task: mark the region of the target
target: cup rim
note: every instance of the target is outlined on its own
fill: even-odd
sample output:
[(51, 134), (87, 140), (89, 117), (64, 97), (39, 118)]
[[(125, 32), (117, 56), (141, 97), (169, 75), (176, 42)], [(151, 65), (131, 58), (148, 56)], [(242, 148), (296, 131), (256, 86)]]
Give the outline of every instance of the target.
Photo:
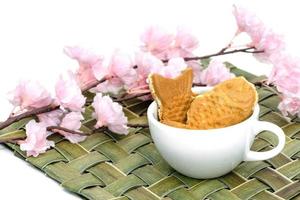
[[(258, 103), (256, 104), (252, 113), (249, 117), (241, 122), (238, 123), (233, 125), (220, 128), (208, 129), (198, 129), (200, 130), (191, 129), (179, 128), (167, 125), (162, 123), (155, 118), (155, 113), (157, 116), (157, 104), (154, 100), (150, 105), (147, 110), (147, 115), (149, 122), (153, 123), (156, 126), (161, 126), (159, 127), (170, 129), (175, 131), (176, 129), (176, 132), (181, 131), (183, 131), (187, 133), (192, 133), (217, 132), (224, 130), (225, 131), (226, 129), (226, 131), (232, 128), (237, 128), (235, 127), (241, 126), (245, 124), (254, 119), (256, 119), (259, 114), (259, 108), (260, 110)], [(212, 88), (210, 87), (206, 87), (208, 88), (204, 89), (206, 91), (210, 90)], [(199, 90), (202, 90), (202, 92), (203, 87)], [(198, 88), (199, 87), (197, 87), (196, 92)]]

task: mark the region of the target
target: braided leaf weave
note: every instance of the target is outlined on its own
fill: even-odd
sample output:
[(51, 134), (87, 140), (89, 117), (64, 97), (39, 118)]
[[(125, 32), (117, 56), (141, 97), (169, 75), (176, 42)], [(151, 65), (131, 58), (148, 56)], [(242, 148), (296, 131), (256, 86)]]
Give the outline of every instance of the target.
[[(121, 200), (197, 200), (201, 199), (226, 200), (250, 199), (257, 200), (278, 200), (287, 199), (300, 200), (300, 118), (294, 118), (289, 122), (281, 115), (277, 108), (279, 97), (271, 91), (263, 87), (256, 87), (259, 94), (260, 114), (260, 119), (274, 123), (283, 128), (286, 135), (286, 145), (282, 152), (274, 158), (265, 161), (249, 162), (243, 162), (230, 173), (220, 178), (205, 180), (200, 180), (187, 177), (175, 171), (165, 162), (153, 144), (148, 128), (130, 128), (130, 135), (124, 136), (117, 135), (107, 131), (97, 131), (90, 135), (85, 141), (78, 144), (71, 144), (58, 135), (49, 136), (57, 144), (54, 148), (36, 158), (32, 157), (27, 158), (24, 152), (20, 151), (19, 146), (14, 144), (5, 144), (18, 156), (31, 164), (59, 183), (66, 189), (85, 199), (93, 199), (106, 200), (110, 199)], [(122, 102), (126, 114), (131, 123), (143, 123), (147, 122), (145, 113), (150, 102), (143, 102), (136, 99)], [(277, 138), (269, 132), (265, 131), (257, 136), (251, 150), (260, 151), (265, 151), (273, 148), (277, 143)], [(1, 131), (2, 135), (11, 133), (25, 135), (24, 125), (31, 119), (24, 119)], [(95, 122), (91, 117), (92, 110), (88, 105), (84, 114), (83, 131), (90, 133)], [(233, 73), (239, 76), (243, 76), (251, 82), (255, 82), (265, 78), (255, 76), (239, 69), (227, 63)]]

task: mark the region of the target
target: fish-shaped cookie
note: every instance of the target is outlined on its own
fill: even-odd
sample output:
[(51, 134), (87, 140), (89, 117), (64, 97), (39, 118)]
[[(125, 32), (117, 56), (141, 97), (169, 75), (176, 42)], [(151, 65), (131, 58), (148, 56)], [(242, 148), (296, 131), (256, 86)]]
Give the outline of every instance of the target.
[(192, 102), (187, 114), (187, 119), (186, 126), (191, 129), (205, 129), (220, 128), (236, 124), (248, 118), (252, 113), (257, 102), (257, 93), (253, 84), (248, 82), (245, 78), (241, 77), (237, 77), (232, 79), (225, 81), (215, 86), (213, 90), (198, 96)]
[(158, 74), (150, 74), (148, 78), (149, 82), (149, 86), (152, 95), (158, 105), (158, 115), (161, 122), (166, 121), (171, 121), (179, 123), (186, 123), (187, 117), (187, 112), (194, 97), (194, 96), (191, 90), (192, 86), (193, 78), (193, 72), (191, 68), (188, 68), (181, 73), (181, 75), (173, 79), (171, 78), (166, 78)]

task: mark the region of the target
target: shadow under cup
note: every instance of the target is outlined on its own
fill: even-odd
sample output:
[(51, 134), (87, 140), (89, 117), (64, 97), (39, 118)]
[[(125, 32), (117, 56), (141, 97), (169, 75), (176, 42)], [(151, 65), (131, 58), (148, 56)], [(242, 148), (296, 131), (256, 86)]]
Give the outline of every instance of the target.
[[(243, 161), (252, 161), (268, 159), (277, 155), (283, 149), (285, 141), (283, 130), (276, 125), (269, 122), (258, 121), (259, 115), (259, 106), (256, 105), (253, 113), (249, 118), (237, 124), (223, 128), (204, 130), (192, 130), (173, 127), (160, 123), (157, 119), (157, 104), (153, 101), (148, 109), (147, 113), (150, 131), (152, 137), (155, 145), (162, 156), (174, 169), (185, 175), (195, 178), (213, 178), (221, 176), (229, 172)], [(267, 130), (273, 132), (278, 138), (278, 144), (274, 149), (264, 152), (254, 152), (250, 150), (250, 148), (254, 140), (255, 136), (263, 130)], [(209, 90), (211, 88), (205, 88), (205, 91)]]

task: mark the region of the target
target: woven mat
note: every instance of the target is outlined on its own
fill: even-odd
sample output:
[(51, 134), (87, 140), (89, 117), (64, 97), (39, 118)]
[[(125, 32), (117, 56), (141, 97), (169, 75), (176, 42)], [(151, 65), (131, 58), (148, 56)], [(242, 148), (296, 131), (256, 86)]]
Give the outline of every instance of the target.
[[(17, 145), (7, 144), (8, 147), (14, 151), (15, 155), (25, 160), (42, 171), (48, 176), (60, 183), (64, 188), (79, 195), (83, 198), (89, 199), (148, 200), (156, 200), (160, 199), (171, 200), (227, 199), (231, 200), (242, 199), (269, 200), (289, 199), (300, 200), (300, 119), (295, 117), (290, 123), (282, 117), (277, 108), (279, 98), (275, 94), (263, 87), (256, 87), (259, 94), (260, 114), (260, 119), (272, 122), (282, 127), (286, 135), (286, 144), (284, 150), (277, 156), (266, 161), (250, 162), (243, 162), (230, 173), (220, 178), (205, 180), (192, 179), (181, 174), (172, 169), (162, 158), (153, 144), (148, 128), (141, 128), (131, 129), (128, 136), (120, 136), (107, 131), (96, 132), (88, 137), (86, 141), (79, 144), (71, 144), (56, 134), (50, 137), (56, 144), (55, 148), (36, 158), (27, 158)], [(137, 99), (123, 102), (126, 114), (131, 122), (138, 123), (146, 121), (145, 112), (150, 102), (142, 102)], [(261, 132), (256, 138), (251, 150), (262, 151), (268, 150), (276, 146), (277, 140), (270, 132)], [(85, 118), (83, 130), (90, 132), (95, 122), (91, 118), (91, 107), (86, 107)], [(239, 69), (228, 64), (235, 75), (241, 75), (253, 82), (262, 79)], [(17, 131), (24, 135), (24, 125), (29, 119), (25, 119), (5, 129), (5, 132)]]

